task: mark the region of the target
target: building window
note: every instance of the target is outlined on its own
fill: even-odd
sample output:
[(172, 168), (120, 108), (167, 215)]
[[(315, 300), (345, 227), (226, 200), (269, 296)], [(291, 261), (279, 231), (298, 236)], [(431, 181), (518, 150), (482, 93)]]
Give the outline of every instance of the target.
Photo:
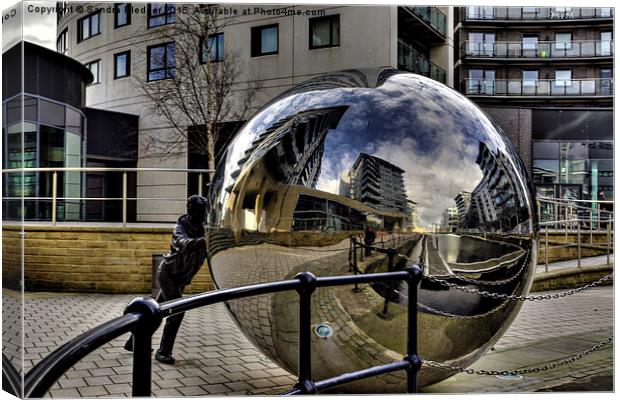
[(468, 93), (477, 94), (493, 94), (495, 90), (495, 70), (471, 69), (469, 71), (469, 76), (468, 85), (467, 89)]
[(613, 39), (613, 35), (611, 31), (604, 31), (606, 32), (601, 32), (600, 37), (600, 55), (603, 56), (608, 56), (612, 55)]
[(570, 50), (572, 47), (572, 33), (556, 33), (555, 38), (555, 49), (558, 50)]
[(224, 60), (224, 33), (217, 33), (208, 36), (207, 43), (205, 43), (204, 38), (201, 38), (200, 43), (200, 60), (201, 64), (206, 64), (206, 55), (208, 51), (210, 54), (210, 62), (220, 62)]
[(66, 54), (68, 49), (67, 34), (68, 36), (68, 28), (65, 28), (58, 37), (56, 44), (57, 48), (58, 53)]
[(600, 69), (600, 95), (613, 95), (613, 73), (612, 69)]
[(331, 47), (335, 47), (340, 45), (340, 30), (339, 15), (332, 15), (324, 17), (314, 18), (309, 20), (309, 48), (313, 49)]
[(554, 81), (555, 86), (571, 86), (572, 72), (571, 70), (556, 70), (555, 73), (555, 83)]
[(538, 43), (538, 35), (523, 35), (522, 42), (522, 49), (525, 51), (534, 51), (537, 49)]
[(255, 57), (274, 54), (278, 54), (278, 24), (269, 25), (251, 28), (251, 56)]
[(539, 71), (537, 70), (523, 70), (522, 73), (522, 85), (525, 87), (533, 87), (537, 85), (538, 83)]
[(494, 19), (494, 7), (490, 6), (468, 6), (468, 18), (475, 19)]
[(101, 60), (97, 60), (86, 64), (84, 65), (89, 69), (93, 76), (93, 79), (92, 84), (96, 84), (101, 82), (101, 78), (100, 74), (101, 70), (100, 65), (101, 67)]
[(131, 12), (130, 7), (131, 7), (129, 3), (116, 3), (115, 5), (114, 28), (118, 28), (132, 24), (131, 23)]
[(174, 4), (164, 3), (150, 3), (147, 10), (148, 18), (148, 28), (151, 28), (168, 24), (176, 23), (176, 16)]
[(468, 50), (470, 54), (478, 56), (482, 55), (491, 56), (494, 54), (495, 40), (495, 33), (484, 33), (470, 32), (468, 36), (469, 39)]
[(124, 52), (118, 53), (114, 55), (114, 79), (122, 78), (125, 77), (130, 76), (130, 51), (126, 51)]
[(171, 78), (175, 76), (175, 43), (172, 42), (162, 44), (148, 47), (147, 50), (147, 68), (148, 72), (147, 81), (153, 81)]
[(97, 35), (101, 33), (101, 15), (100, 10), (96, 12), (91, 14), (78, 20), (77, 24), (78, 38), (78, 43), (91, 37)]

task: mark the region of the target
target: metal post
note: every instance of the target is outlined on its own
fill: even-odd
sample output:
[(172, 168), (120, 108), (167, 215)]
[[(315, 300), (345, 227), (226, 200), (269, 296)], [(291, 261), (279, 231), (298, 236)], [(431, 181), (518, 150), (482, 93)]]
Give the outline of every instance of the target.
[(606, 256), (607, 264), (610, 264), (610, 254), (611, 234), (611, 225), (608, 219), (607, 226), (607, 231), (606, 250)]
[(581, 226), (582, 225), (578, 224), (578, 228), (577, 232), (578, 236), (577, 237), (577, 262), (578, 268), (581, 268)]
[(151, 358), (152, 336), (159, 326), (162, 320), (161, 311), (158, 303), (152, 298), (144, 298), (134, 299), (126, 308), (124, 314), (133, 313), (138, 314), (140, 318), (138, 325), (132, 332), (133, 338), (133, 374), (132, 397), (144, 396), (151, 396), (151, 381), (152, 377), (151, 370)]
[(564, 221), (565, 227), (565, 242), (568, 243), (568, 232), (569, 218), (568, 211), (569, 213), (568, 206), (565, 206), (565, 223)]
[(123, 227), (125, 227), (127, 222), (127, 171), (123, 171), (122, 184), (122, 221)]
[(56, 225), (57, 217), (57, 171), (53, 171), (52, 182), (52, 225), (54, 226)]
[(417, 342), (417, 285), (421, 277), (421, 269), (417, 266), (408, 267), (409, 277), (407, 280), (408, 290), (407, 333), (407, 353), (406, 357), (410, 363), (409, 368), (407, 368), (407, 389), (408, 393), (417, 393), (417, 373), (421, 367), (422, 363), (421, 359), (418, 357)]
[(545, 225), (545, 267), (545, 272), (548, 272), (548, 245), (549, 247), (548, 240), (548, 225)]
[[(386, 283), (386, 290), (383, 311), (378, 315), (382, 318), (388, 318), (388, 310), (390, 299), (389, 301), (393, 289), (391, 283)], [(387, 267), (389, 273), (393, 271), (393, 262), (396, 251), (394, 248), (389, 248), (387, 251), (388, 263)]]
[(202, 196), (203, 188), (203, 177), (202, 173), (199, 173), (198, 180), (198, 193), (201, 197)]
[(591, 207), (590, 210), (590, 236), (589, 243), (592, 244), (593, 242), (593, 213)]
[(295, 278), (301, 281), (301, 287), (297, 290), (299, 294), (299, 348), (298, 371), (298, 380), (294, 388), (302, 390), (304, 394), (311, 394), (316, 393), (316, 387), (312, 379), (312, 373), (311, 368), (312, 364), (311, 347), (311, 297), (317, 285), (317, 279), (311, 272), (302, 272), (297, 274)]

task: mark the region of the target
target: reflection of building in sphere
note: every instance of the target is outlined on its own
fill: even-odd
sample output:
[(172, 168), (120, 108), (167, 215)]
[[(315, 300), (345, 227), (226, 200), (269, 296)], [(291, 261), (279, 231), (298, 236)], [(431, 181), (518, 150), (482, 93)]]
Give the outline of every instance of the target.
[(459, 215), (457, 208), (452, 207), (446, 209), (443, 214), (442, 219), (442, 230), (445, 232), (451, 232), (456, 229), (458, 225)]
[(463, 192), (459, 192), (455, 198), (456, 207), (458, 212), (458, 225), (464, 227), (467, 214), (469, 210), (471, 203), (471, 192), (465, 191), (461, 191)]
[(400, 224), (396, 221), (385, 221), (387, 229), (397, 225), (401, 227), (406, 225), (411, 226), (412, 209), (405, 190), (403, 175), (405, 171), (397, 166), (382, 159), (365, 153), (360, 153), (350, 169), (341, 175), (340, 184), (340, 195), (352, 198), (377, 210), (386, 211), (392, 211), (405, 215)]
[(483, 173), (483, 178), (471, 194), (471, 206), (469, 210), (470, 215), (465, 218), (468, 225), (477, 227), (484, 226), (490, 229), (512, 229), (516, 227), (528, 217), (523, 215), (525, 200), (518, 189), (519, 183), (515, 181), (515, 175), (509, 172), (514, 168), (506, 156), (500, 153), (491, 151), (482, 141), (479, 146), (479, 152), (476, 161)]

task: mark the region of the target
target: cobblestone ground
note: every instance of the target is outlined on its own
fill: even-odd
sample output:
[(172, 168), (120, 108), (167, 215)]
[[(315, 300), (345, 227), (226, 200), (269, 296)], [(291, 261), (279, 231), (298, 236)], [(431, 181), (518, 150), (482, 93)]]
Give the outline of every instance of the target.
[[(185, 317), (175, 349), (177, 364), (170, 366), (153, 361), (153, 392), (155, 396), (177, 397), (186, 395), (231, 394), (279, 394), (292, 386), (296, 379), (260, 353), (242, 334), (223, 305), (214, 305), (190, 312)], [(493, 349), (472, 367), (488, 369), (508, 369), (539, 365), (562, 358), (586, 349), (612, 334), (613, 302), (613, 288), (604, 287), (556, 300), (525, 303), (514, 323)], [(26, 295), (25, 314), (25, 367), (26, 371), (57, 347), (86, 330), (121, 314), (124, 307), (135, 295), (63, 294), (40, 293)], [(131, 354), (122, 349), (124, 337), (108, 343), (71, 368), (49, 393), (53, 397), (129, 397), (131, 390)], [(445, 393), (488, 392), (517, 392), (547, 390), (575, 380), (604, 375), (613, 375), (613, 353), (611, 345), (572, 364), (535, 375), (528, 375), (521, 381), (507, 381), (492, 377), (484, 377), (460, 374), (445, 381), (424, 389), (425, 392)], [(5, 311), (12, 305), (19, 306), (4, 292)], [(161, 327), (154, 337), (154, 346), (158, 344), (161, 333)], [(612, 389), (596, 387), (591, 389), (606, 390)]]

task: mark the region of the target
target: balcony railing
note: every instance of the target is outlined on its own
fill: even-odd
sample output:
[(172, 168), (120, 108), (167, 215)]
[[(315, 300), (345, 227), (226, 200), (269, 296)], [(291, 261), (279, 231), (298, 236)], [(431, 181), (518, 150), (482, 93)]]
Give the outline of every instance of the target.
[(446, 83), (446, 71), (430, 61), (410, 45), (400, 40), (398, 41), (398, 65), (399, 69), (408, 71), (429, 77), (442, 83)]
[(485, 79), (465, 79), (463, 83), (463, 89), (466, 94), (471, 95), (498, 96), (613, 96), (613, 79), (581, 79), (563, 80), (559, 79), (549, 80), (513, 80), (497, 79), (493, 80)]
[(465, 7), (465, 19), (470, 20), (564, 20), (585, 19), (608, 18), (613, 18), (614, 14), (614, 9), (610, 7), (606, 8), (580, 8), (558, 7), (501, 7), (479, 6)]
[(554, 41), (547, 41), (535, 43), (511, 42), (465, 41), (461, 46), (461, 57), (507, 58), (545, 59), (611, 57), (614, 55), (614, 42), (609, 40), (605, 41), (572, 41), (568, 42)]
[(425, 7), (419, 6), (417, 7), (404, 7), (406, 8), (444, 36), (446, 35), (446, 15), (442, 12), (436, 7)]

